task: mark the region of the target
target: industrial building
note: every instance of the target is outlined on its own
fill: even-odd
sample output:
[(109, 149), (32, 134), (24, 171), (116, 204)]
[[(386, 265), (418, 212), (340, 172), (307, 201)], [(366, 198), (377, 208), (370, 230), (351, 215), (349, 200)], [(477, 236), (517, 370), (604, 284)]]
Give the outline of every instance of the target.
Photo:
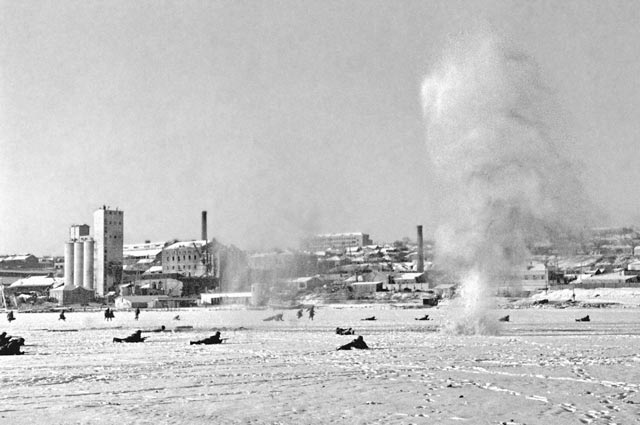
[(89, 235), (89, 225), (72, 225), (70, 228), (70, 239), (65, 243), (64, 252), (64, 287), (68, 290), (78, 287), (83, 287), (88, 290), (93, 290), (94, 278), (94, 242)]
[(185, 276), (195, 276), (193, 277), (206, 276), (209, 272), (209, 248), (207, 240), (193, 240), (191, 241), (177, 242), (167, 247), (162, 250), (162, 272), (166, 274), (169, 273), (179, 273)]
[(350, 247), (361, 247), (373, 244), (368, 234), (357, 232), (359, 233), (347, 233), (325, 234), (321, 234), (310, 237), (303, 241), (303, 249), (310, 252), (317, 252), (333, 248), (343, 250)]
[(227, 305), (232, 304), (243, 305), (247, 305), (251, 304), (252, 298), (252, 292), (236, 292), (232, 293), (200, 293), (200, 305)]
[(104, 297), (107, 293), (115, 288), (115, 285), (121, 282), (123, 262), (123, 211), (107, 209), (106, 205), (94, 212), (95, 267), (95, 283), (94, 287), (96, 295)]
[(144, 243), (124, 244), (123, 247), (123, 269), (126, 274), (131, 275), (135, 275), (146, 272), (148, 270), (152, 267), (161, 265), (161, 255), (163, 248), (171, 243), (165, 242), (157, 242), (145, 241)]
[(17, 254), (13, 255), (0, 257), (0, 268), (5, 269), (16, 269), (37, 268), (40, 266), (39, 261), (37, 257), (31, 254)]

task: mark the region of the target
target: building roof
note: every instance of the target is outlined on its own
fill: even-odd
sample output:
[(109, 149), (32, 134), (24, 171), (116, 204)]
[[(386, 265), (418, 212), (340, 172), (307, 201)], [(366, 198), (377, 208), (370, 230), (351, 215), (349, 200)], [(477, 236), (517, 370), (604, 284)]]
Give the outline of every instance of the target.
[(18, 280), (9, 285), (10, 288), (37, 287), (54, 287), (56, 283), (62, 284), (64, 282), (62, 280), (46, 276), (34, 276)]
[(177, 242), (163, 249), (168, 250), (169, 250), (181, 248), (193, 248), (195, 244), (198, 248), (200, 248), (206, 245), (208, 241), (204, 240), (190, 240), (192, 241), (187, 241)]
[(424, 275), (424, 271), (423, 273), (419, 273), (415, 272), (417, 273), (403, 273), (396, 277), (396, 279), (415, 279), (420, 277)]
[(147, 296), (137, 295), (135, 296), (123, 296), (117, 297), (134, 303), (148, 302), (151, 301), (158, 299), (166, 299), (170, 298), (166, 295), (151, 295)]
[(624, 281), (633, 280), (639, 278), (635, 275), (623, 275), (619, 273), (608, 273), (606, 274), (601, 274), (588, 277), (582, 279), (582, 283), (587, 283), (591, 281)]
[(530, 271), (536, 271), (543, 272), (547, 270), (547, 268), (544, 264), (540, 263), (532, 263), (534, 264), (530, 264), (523, 268), (523, 270)]
[(168, 242), (150, 242), (146, 243), (142, 243), (124, 244), (123, 246), (123, 250), (133, 250), (156, 249), (162, 249), (165, 245)]
[(136, 264), (150, 264), (154, 262), (156, 260), (149, 258), (143, 258), (139, 260), (138, 260)]
[(0, 257), (0, 261), (26, 261), (28, 258), (35, 257), (31, 254), (15, 254), (17, 255), (12, 255), (1, 258)]
[(63, 284), (59, 286), (54, 288), (50, 290), (50, 293), (55, 292), (89, 292), (93, 293), (95, 291), (81, 287), (75, 287), (65, 288)]
[(152, 248), (148, 249), (141, 249), (131, 250), (123, 249), (123, 257), (130, 257), (137, 258), (144, 257), (157, 256), (161, 251), (162, 253), (162, 248)]
[(242, 298), (251, 297), (253, 293), (249, 292), (238, 292), (236, 293), (204, 293), (200, 294), (201, 298), (209, 298), (213, 299), (222, 298)]
[(154, 274), (158, 274), (162, 273), (162, 266), (151, 266), (150, 268), (146, 270), (143, 274), (146, 275)]

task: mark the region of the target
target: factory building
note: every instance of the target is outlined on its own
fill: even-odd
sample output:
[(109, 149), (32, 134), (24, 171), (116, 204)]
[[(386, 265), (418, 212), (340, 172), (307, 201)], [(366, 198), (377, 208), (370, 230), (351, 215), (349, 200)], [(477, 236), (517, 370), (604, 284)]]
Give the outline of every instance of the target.
[(108, 292), (113, 290), (122, 281), (123, 255), (123, 211), (107, 209), (106, 205), (94, 212), (95, 267), (95, 274), (94, 287), (96, 295), (104, 297)]
[(65, 243), (64, 254), (64, 287), (68, 290), (79, 287), (83, 287), (89, 290), (93, 290), (94, 272), (94, 242), (89, 235), (89, 225), (72, 225), (69, 231), (70, 239)]
[(89, 232), (90, 226), (85, 224), (81, 225), (72, 225), (69, 230), (69, 240), (65, 242), (64, 253), (64, 285), (51, 290), (50, 296), (57, 299), (61, 305), (65, 305), (73, 303), (86, 303), (93, 299), (94, 271), (94, 240), (90, 237)]
[(303, 241), (303, 249), (310, 252), (314, 252), (323, 251), (329, 249), (337, 249), (344, 250), (351, 247), (362, 247), (373, 244), (368, 234), (357, 232), (359, 233), (347, 233), (325, 234), (321, 234), (310, 237)]
[(177, 242), (167, 247), (162, 250), (162, 271), (164, 274), (173, 273), (179, 273), (185, 276), (191, 276), (196, 277), (208, 275), (211, 270), (208, 270), (210, 262), (209, 246), (207, 240), (195, 240), (191, 241)]
[(135, 276), (145, 272), (154, 266), (159, 266), (161, 263), (161, 254), (164, 247), (170, 245), (172, 242), (152, 242), (147, 240), (143, 243), (125, 244), (123, 246), (123, 270), (125, 274), (130, 276), (133, 275)]

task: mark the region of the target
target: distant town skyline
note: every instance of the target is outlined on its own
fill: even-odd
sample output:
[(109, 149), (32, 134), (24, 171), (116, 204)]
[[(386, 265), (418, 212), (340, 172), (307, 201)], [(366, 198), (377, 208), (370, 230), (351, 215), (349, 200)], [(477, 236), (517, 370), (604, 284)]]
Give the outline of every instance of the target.
[(529, 55), (562, 114), (550, 125), (563, 137), (559, 149), (572, 161), (590, 197), (604, 212), (602, 225), (640, 225), (640, 170), (634, 162), (640, 125), (640, 44), (640, 6), (637, 2), (553, 1), (325, 1), (108, 2), (63, 0), (55, 2), (0, 2), (0, 253), (62, 254), (70, 224), (92, 224), (93, 211), (105, 205), (125, 211), (124, 243), (200, 237), (200, 211), (209, 213), (209, 236), (244, 249), (297, 246), (302, 237), (319, 233), (366, 232), (376, 241), (415, 237), (415, 225), (423, 224), (428, 238), (439, 221), (430, 160), (425, 144), (425, 127), (420, 97), (421, 83), (456, 38), (487, 30)]

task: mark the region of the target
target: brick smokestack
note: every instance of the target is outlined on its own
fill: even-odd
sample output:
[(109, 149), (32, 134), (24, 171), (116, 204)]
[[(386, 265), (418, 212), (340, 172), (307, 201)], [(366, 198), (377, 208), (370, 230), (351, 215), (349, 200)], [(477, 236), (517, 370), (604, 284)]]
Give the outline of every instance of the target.
[(417, 240), (418, 246), (417, 251), (418, 249), (417, 266), (417, 272), (424, 272), (424, 257), (423, 238), (423, 234), (422, 225), (418, 225), (417, 228)]
[(207, 211), (202, 211), (201, 226), (201, 240), (208, 240), (207, 237)]

